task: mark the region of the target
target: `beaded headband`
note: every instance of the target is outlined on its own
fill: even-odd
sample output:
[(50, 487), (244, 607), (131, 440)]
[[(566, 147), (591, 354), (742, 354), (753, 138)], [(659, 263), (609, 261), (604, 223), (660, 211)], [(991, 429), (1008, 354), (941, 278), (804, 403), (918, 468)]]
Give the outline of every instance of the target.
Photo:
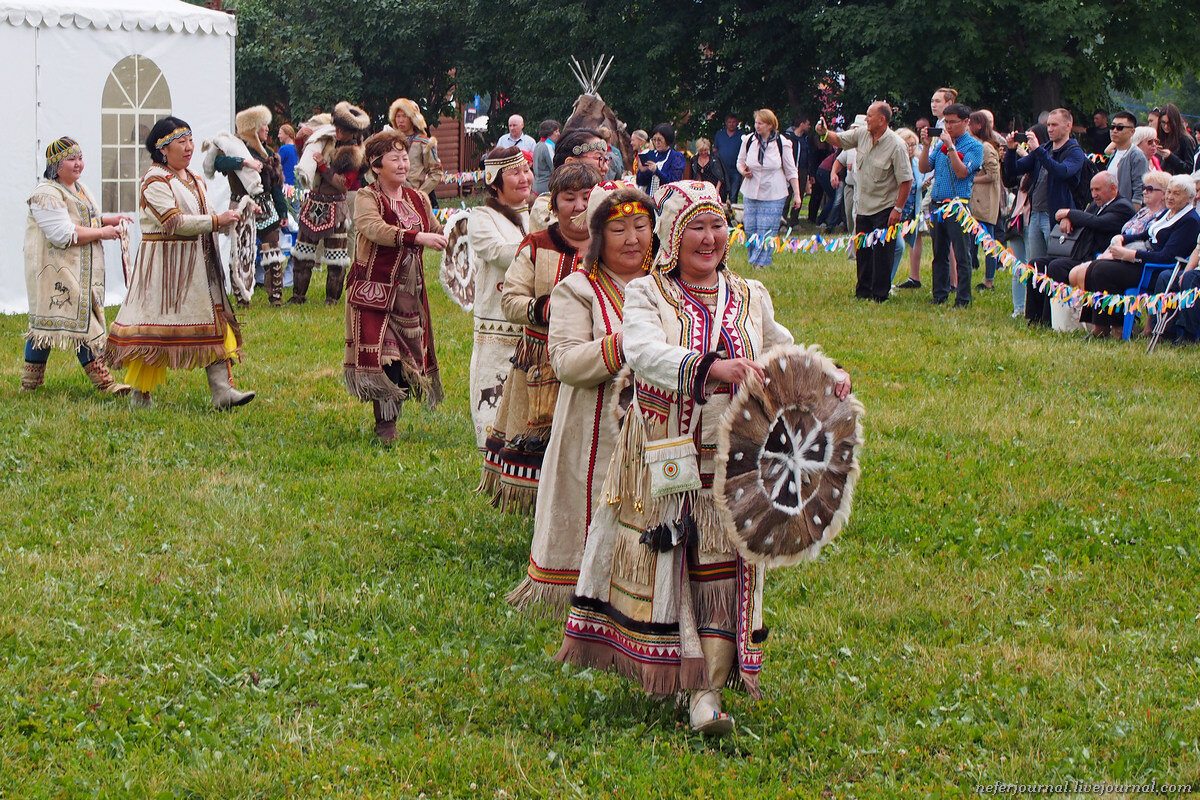
[(484, 164), (485, 178), (485, 183), (489, 185), (493, 184), (500, 174), (506, 169), (518, 166), (527, 162), (523, 154), (519, 152), (517, 154), (507, 157), (494, 160), (485, 160)]
[(160, 151), (174, 141), (183, 137), (192, 135), (192, 130), (187, 127), (179, 127), (157, 140), (154, 148)]
[(577, 145), (572, 148), (572, 155), (577, 156), (581, 156), (591, 151), (602, 151), (607, 153), (608, 149), (607, 143), (601, 140), (590, 143)]
[(651, 216), (651, 212), (642, 202), (634, 201), (616, 204), (606, 218), (606, 222), (626, 217), (630, 217), (638, 215), (644, 215)]
[(46, 151), (46, 158), (47, 166), (53, 165), (67, 159), (82, 156), (82, 150), (79, 144), (74, 140), (68, 137), (62, 137), (49, 145)]

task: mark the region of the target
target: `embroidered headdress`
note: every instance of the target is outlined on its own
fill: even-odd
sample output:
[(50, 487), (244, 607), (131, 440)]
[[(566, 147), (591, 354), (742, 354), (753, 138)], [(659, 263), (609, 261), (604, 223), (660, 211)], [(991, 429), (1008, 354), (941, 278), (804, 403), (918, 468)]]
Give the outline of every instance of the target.
[[(591, 191), (587, 209), (583, 212), (584, 223), (591, 236), (589, 251), (584, 263), (590, 271), (596, 269), (603, 245), (605, 224), (612, 219), (643, 214), (647, 214), (652, 225), (655, 218), (654, 204), (634, 182), (623, 180), (599, 182)], [(577, 217), (573, 219), (578, 226), (581, 220)], [(649, 257), (645, 265), (649, 267)]]
[(660, 241), (660, 247), (654, 266), (667, 272), (675, 267), (679, 254), (679, 244), (683, 231), (694, 218), (702, 214), (713, 214), (725, 218), (723, 204), (714, 184), (700, 181), (682, 181), (664, 185), (655, 193), (654, 202), (658, 211), (657, 234)]
[(53, 142), (47, 147), (46, 154), (46, 162), (47, 166), (55, 165), (64, 160), (75, 157), (82, 156), (82, 150), (80, 146), (76, 141), (69, 137), (61, 137)]
[(529, 163), (518, 149), (514, 155), (501, 155), (486, 158), (484, 162), (485, 184), (490, 185), (494, 184), (504, 170)]

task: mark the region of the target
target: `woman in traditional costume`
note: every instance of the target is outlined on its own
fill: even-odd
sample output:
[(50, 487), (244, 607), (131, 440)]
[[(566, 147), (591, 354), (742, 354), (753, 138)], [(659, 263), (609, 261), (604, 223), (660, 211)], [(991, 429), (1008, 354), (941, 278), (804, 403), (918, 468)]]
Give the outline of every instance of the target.
[(555, 286), (549, 303), (553, 311), (548, 334), (549, 361), (561, 383), (537, 498), (534, 535), (526, 578), (507, 597), (519, 609), (550, 614), (561, 619), (567, 611), (577, 580), (589, 523), (617, 437), (618, 420), (606, 407), (611, 398), (613, 378), (625, 364), (621, 329), (625, 284), (647, 273), (652, 259), (654, 216), (652, 201), (630, 181), (597, 184), (588, 200), (586, 225), (591, 241), (582, 266)]
[(29, 311), (21, 389), (32, 392), (42, 385), (51, 348), (73, 351), (94, 386), (101, 392), (121, 395), (129, 392), (131, 387), (114, 381), (103, 361), (95, 359), (104, 349), (107, 331), (104, 309), (105, 287), (105, 261), (101, 241), (118, 239), (120, 222), (132, 218), (117, 214), (102, 215), (91, 191), (79, 180), (85, 164), (79, 144), (67, 136), (48, 145), (44, 177), (28, 200), (29, 212), (25, 241), (26, 276)]
[(499, 412), (487, 439), (480, 491), (493, 496), (493, 506), (532, 514), (537, 494), (543, 456), (549, 440), (559, 383), (549, 363), (546, 340), (551, 311), (550, 294), (556, 284), (575, 270), (589, 240), (584, 214), (592, 187), (599, 181), (599, 173), (587, 164), (569, 164), (554, 171), (550, 183), (550, 208), (556, 219), (548, 228), (525, 236), (506, 274), (501, 299), (502, 310), (509, 322), (523, 326), (523, 334), (514, 354), (514, 361), (505, 384)]
[(224, 272), (216, 242), (216, 233), (239, 219), (237, 210), (211, 213), (204, 180), (188, 168), (194, 149), (191, 128), (179, 118), (168, 116), (153, 125), (145, 143), (153, 163), (141, 179), (139, 204), (142, 238), (128, 285), (128, 293), (110, 330), (105, 357), (111, 366), (127, 368), (126, 378), (132, 385), (131, 408), (151, 407), (151, 392), (166, 380), (167, 370), (205, 367), (214, 407), (221, 410), (249, 403), (255, 392), (238, 392), (231, 384), (231, 363), (241, 358), (241, 330), (225, 290)]
[[(761, 283), (739, 277), (726, 268), (728, 233), (720, 196), (711, 184), (691, 181), (665, 185), (654, 198), (659, 211), (657, 232), (661, 245), (651, 274), (626, 286), (622, 340), (636, 399), (624, 419), (588, 536), (559, 660), (620, 673), (656, 696), (688, 690), (691, 728), (717, 736), (732, 731), (733, 719), (720, 706), (723, 686), (740, 686), (755, 698), (761, 697), (758, 676), (766, 632), (762, 619), (763, 568), (742, 559), (729, 539), (711, 491), (719, 421), (738, 386), (765, 373), (755, 359), (772, 346), (793, 343), (792, 333), (775, 321), (771, 298)], [(839, 372), (836, 395), (844, 399), (850, 391), (849, 377)], [(655, 481), (653, 472), (666, 476), (667, 486)], [(664, 467), (652, 472), (648, 460)]]
[[(263, 271), (269, 304), (276, 307), (281, 306), (286, 257), (280, 247), (280, 230), (287, 220), (288, 209), (283, 190), (284, 178), (281, 158), (267, 144), (272, 114), (266, 106), (256, 105), (238, 112), (235, 117), (235, 137), (223, 132), (204, 144), (207, 154), (204, 160), (205, 173), (210, 179), (218, 172), (224, 174), (229, 182), (231, 205), (236, 207), (243, 196), (250, 195), (257, 205), (255, 220), (259, 262)], [(253, 263), (238, 265), (245, 271), (237, 275), (237, 268), (231, 266), (231, 285), (240, 305), (248, 307), (254, 284)]]
[(397, 98), (389, 108), (389, 120), (394, 129), (404, 136), (411, 166), (405, 183), (407, 187), (415, 189), (430, 197), (440, 184), (444, 176), (444, 169), (437, 153), (437, 140), (429, 135), (426, 122), (416, 103), (408, 98)]
[(357, 237), (355, 259), (347, 279), (345, 382), (350, 394), (373, 405), (376, 435), (385, 443), (396, 439), (396, 421), (404, 401), (411, 396), (425, 397), (432, 408), (443, 398), (423, 269), (423, 248), (444, 249), (446, 240), (438, 231), (427, 194), (405, 185), (409, 167), (409, 152), (405, 136), (395, 131), (384, 131), (369, 138), (365, 144), (365, 157), (376, 180), (357, 194), (352, 215)]
[(495, 148), (484, 158), (486, 196), (484, 204), (471, 209), (467, 227), (470, 257), (475, 275), (474, 312), (474, 338), (470, 369), (470, 402), (477, 446), (482, 452), (497, 415), (512, 357), (522, 334), (522, 326), (511, 322), (505, 317), (501, 305), (504, 277), (527, 231), (529, 217), (528, 197), (533, 175), (529, 163), (518, 148)]

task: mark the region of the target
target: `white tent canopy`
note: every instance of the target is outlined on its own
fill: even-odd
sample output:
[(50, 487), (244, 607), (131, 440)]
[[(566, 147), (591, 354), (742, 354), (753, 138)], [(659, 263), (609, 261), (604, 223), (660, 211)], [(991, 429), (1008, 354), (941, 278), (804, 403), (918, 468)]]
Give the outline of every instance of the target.
[[(43, 172), (45, 147), (60, 136), (69, 136), (81, 143), (86, 165), (82, 179), (99, 199), (102, 213), (136, 213), (136, 182), (149, 160), (142, 143), (150, 124), (169, 113), (185, 119), (195, 129), (197, 143), (233, 125), (235, 18), (176, 0), (62, 0), (58, 2), (0, 2), (0, 51), (5, 57), (6, 112), (13, 115), (8, 137), (16, 166), (0, 189), (0, 312), (27, 312), (23, 248), (27, 211), (25, 202)], [(119, 302), (125, 291), (118, 250), (106, 242), (108, 303)], [(211, 194), (215, 207), (226, 206), (228, 187), (215, 180)]]

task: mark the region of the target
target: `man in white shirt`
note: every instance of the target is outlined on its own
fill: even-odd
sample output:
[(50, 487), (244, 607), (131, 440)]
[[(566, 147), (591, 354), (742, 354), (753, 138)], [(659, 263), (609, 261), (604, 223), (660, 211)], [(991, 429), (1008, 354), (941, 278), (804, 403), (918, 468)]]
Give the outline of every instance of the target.
[(529, 136), (523, 133), (524, 121), (522, 116), (515, 114), (508, 119), (508, 133), (501, 136), (497, 142), (497, 147), (502, 148), (516, 147), (521, 150), (531, 154), (536, 146), (536, 142)]

